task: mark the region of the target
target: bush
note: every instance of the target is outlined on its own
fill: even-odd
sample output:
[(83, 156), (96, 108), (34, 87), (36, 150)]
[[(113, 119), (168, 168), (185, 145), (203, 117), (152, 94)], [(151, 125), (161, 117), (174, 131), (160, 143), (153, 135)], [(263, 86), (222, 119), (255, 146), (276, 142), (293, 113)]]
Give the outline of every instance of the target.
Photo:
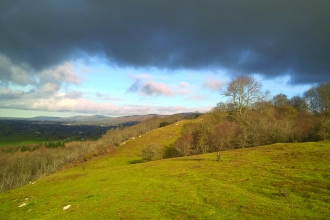
[(154, 143), (152, 144), (151, 144), (142, 148), (141, 155), (142, 159), (147, 161), (151, 161), (155, 156), (157, 153), (158, 149), (158, 145)]
[(170, 124), (167, 122), (161, 122), (159, 125), (159, 127), (164, 127)]
[(166, 158), (170, 158), (177, 157), (181, 156), (181, 153), (176, 149), (174, 145), (169, 145), (171, 146), (165, 146), (164, 148), (164, 152), (163, 157)]

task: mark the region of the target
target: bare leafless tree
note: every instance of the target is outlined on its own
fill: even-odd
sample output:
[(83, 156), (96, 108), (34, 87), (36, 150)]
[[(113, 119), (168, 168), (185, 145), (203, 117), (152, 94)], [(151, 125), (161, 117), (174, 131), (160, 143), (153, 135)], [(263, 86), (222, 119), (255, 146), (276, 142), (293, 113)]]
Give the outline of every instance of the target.
[(220, 123), (214, 128), (214, 132), (211, 140), (213, 145), (217, 150), (217, 160), (220, 161), (221, 159), (221, 151), (225, 149), (229, 149), (233, 148), (232, 144), (235, 139), (236, 138), (239, 131), (239, 129), (237, 123), (229, 121), (225, 121)]
[(330, 116), (330, 82), (326, 82), (328, 83), (323, 83), (315, 87), (310, 88), (309, 90), (305, 92), (304, 96), (307, 102), (309, 110), (315, 115), (321, 114), (323, 115)]
[(239, 76), (231, 81), (228, 86), (223, 92), (224, 96), (228, 97), (227, 101), (228, 103), (233, 105), (234, 106), (234, 110), (241, 115), (255, 103), (260, 102), (267, 98), (269, 94), (269, 91), (262, 91), (262, 84), (255, 79), (257, 78), (246, 76)]

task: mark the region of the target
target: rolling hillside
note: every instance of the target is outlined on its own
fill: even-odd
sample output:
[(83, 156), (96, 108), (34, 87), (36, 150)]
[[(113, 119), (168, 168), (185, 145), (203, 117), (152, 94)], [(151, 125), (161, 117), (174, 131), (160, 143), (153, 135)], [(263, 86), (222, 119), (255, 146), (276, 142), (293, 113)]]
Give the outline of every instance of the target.
[(330, 153), (330, 142), (279, 144), (223, 152), (223, 161), (217, 163), (215, 154), (207, 154), (188, 157), (160, 160), (142, 163), (140, 155), (142, 147), (151, 143), (155, 143), (162, 146), (169, 146), (179, 137), (183, 125), (188, 121), (182, 121), (168, 126), (153, 130), (141, 136), (132, 138), (118, 148), (114, 153), (97, 157), (79, 166), (62, 170), (21, 188), (5, 192), (0, 194), (0, 219), (164, 219), (308, 219), (327, 219), (330, 215), (330, 169), (329, 165)]

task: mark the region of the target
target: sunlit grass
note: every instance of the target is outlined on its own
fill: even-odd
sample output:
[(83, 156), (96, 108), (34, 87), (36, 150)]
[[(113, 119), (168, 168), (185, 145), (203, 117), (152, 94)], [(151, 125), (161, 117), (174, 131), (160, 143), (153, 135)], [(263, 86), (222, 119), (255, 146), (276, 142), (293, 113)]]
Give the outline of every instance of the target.
[[(62, 170), (24, 187), (0, 194), (0, 217), (6, 219), (163, 219), (323, 219), (330, 217), (330, 146), (330, 142), (280, 144), (228, 151), (223, 152), (223, 158), (222, 162), (216, 162), (216, 154), (207, 154), (188, 157), (161, 160), (142, 163), (140, 153), (143, 146), (152, 142), (164, 146), (172, 144), (179, 137), (183, 122), (179, 125), (173, 124), (153, 131), (130, 140), (124, 145), (120, 146), (115, 153), (98, 157), (89, 161), (82, 166)], [(68, 210), (62, 210), (65, 205), (72, 205)], [(26, 202), (25, 206), (17, 207)]]

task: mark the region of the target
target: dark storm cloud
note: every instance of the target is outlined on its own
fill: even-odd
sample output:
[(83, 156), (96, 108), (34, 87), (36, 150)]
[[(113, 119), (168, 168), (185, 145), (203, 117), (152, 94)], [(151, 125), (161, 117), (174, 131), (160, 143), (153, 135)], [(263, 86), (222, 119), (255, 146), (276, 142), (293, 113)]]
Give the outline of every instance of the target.
[(222, 67), (234, 74), (243, 74), (260, 73), (267, 77), (272, 77), (287, 73), (291, 74), (294, 83), (307, 83), (327, 81), (330, 79), (330, 1), (294, 0), (290, 1), (284, 0), (269, 1), (259, 0), (241, 0), (233, 1), (207, 0), (203, 1), (191, 0), (141, 0), (137, 1), (119, 0), (87, 0), (27, 1), (23, 0), (11, 1), (6, 0), (0, 3), (0, 53), (8, 57), (14, 63), (24, 63), (38, 71), (84, 54), (104, 56), (111, 62), (121, 65), (140, 67), (152, 66), (171, 69), (182, 68), (197, 69)]

